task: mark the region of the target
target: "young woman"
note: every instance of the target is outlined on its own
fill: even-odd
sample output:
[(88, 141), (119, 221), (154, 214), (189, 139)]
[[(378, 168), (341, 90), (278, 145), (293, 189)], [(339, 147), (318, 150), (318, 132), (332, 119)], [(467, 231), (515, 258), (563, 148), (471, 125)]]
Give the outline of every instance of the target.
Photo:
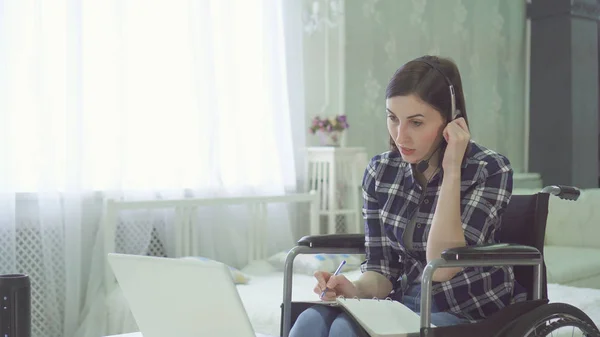
[[(338, 296), (366, 298), (392, 298), (420, 313), (420, 280), (423, 269), (429, 261), (440, 257), (442, 251), (448, 248), (496, 242), (495, 235), (501, 225), (501, 220), (512, 193), (512, 171), (508, 158), (471, 141), (460, 74), (455, 64), (447, 59), (430, 56), (425, 56), (409, 62), (396, 71), (389, 83), (386, 92), (386, 111), (391, 150), (371, 158), (363, 179), (366, 261), (361, 265), (362, 275), (353, 283), (343, 276), (320, 271), (315, 273), (317, 284), (314, 290), (319, 295), (327, 289), (322, 300), (331, 300)], [(470, 267), (466, 268), (441, 268), (434, 271), (433, 281), (432, 325), (443, 326), (477, 321), (516, 301), (525, 300), (524, 288), (515, 282), (512, 267)], [(317, 305), (302, 312), (289, 333), (291, 337), (312, 336), (358, 336), (358, 328), (351, 318), (336, 308)]]

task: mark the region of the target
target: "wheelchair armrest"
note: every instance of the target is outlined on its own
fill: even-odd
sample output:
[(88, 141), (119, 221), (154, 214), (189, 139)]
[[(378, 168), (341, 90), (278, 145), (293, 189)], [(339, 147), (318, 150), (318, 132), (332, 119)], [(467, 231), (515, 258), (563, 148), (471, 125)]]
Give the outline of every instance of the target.
[(451, 248), (442, 252), (441, 258), (447, 261), (475, 261), (484, 260), (488, 261), (493, 260), (516, 260), (528, 260), (541, 259), (542, 255), (537, 248), (523, 245), (499, 243), (497, 244), (489, 244)]
[(578, 199), (581, 193), (580, 189), (576, 187), (572, 186), (558, 185), (551, 185), (543, 188), (541, 193), (547, 193), (552, 194), (562, 199), (574, 201)]
[(304, 236), (297, 242), (299, 246), (304, 246), (312, 248), (351, 248), (364, 249), (365, 241), (365, 234), (326, 234), (320, 235)]
[(535, 281), (533, 288), (533, 299), (541, 299), (542, 280), (541, 271), (543, 260), (542, 255), (538, 249), (530, 246), (516, 244), (498, 243), (496, 244), (487, 244), (472, 246), (450, 248), (441, 253), (441, 258), (437, 258), (430, 261), (424, 268), (421, 280), (421, 306), (420, 310), (421, 322), (421, 328), (429, 328), (431, 323), (431, 300), (433, 276), (435, 270), (439, 268), (460, 267), (466, 267), (473, 266), (477, 267), (494, 266), (503, 266), (530, 265), (534, 266), (533, 278)]

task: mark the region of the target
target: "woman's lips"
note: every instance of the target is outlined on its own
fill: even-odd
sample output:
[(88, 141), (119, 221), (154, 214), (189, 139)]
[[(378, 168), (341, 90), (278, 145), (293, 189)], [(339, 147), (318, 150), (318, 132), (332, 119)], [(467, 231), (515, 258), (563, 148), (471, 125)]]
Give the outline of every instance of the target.
[(400, 147), (400, 152), (404, 155), (408, 155), (406, 156), (413, 154), (415, 151), (415, 149), (410, 149), (402, 147)]

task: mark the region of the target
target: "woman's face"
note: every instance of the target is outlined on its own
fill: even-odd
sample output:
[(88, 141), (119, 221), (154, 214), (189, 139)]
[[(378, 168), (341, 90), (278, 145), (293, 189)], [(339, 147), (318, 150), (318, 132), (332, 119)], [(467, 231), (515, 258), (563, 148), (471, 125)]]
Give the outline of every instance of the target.
[(395, 96), (386, 100), (387, 120), (388, 131), (399, 150), (404, 161), (414, 164), (428, 158), (437, 148), (437, 146), (441, 140), (444, 125), (444, 121), (440, 113), (417, 96), (413, 95), (406, 96)]

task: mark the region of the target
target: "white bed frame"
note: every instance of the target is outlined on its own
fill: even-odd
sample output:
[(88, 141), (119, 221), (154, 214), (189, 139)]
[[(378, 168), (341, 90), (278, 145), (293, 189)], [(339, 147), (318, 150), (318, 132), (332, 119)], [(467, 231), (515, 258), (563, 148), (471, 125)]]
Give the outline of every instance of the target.
[(315, 190), (308, 193), (266, 196), (208, 198), (141, 201), (118, 201), (110, 199), (106, 201), (103, 216), (105, 274), (105, 288), (107, 297), (116, 286), (116, 280), (107, 261), (107, 254), (115, 252), (116, 232), (119, 212), (127, 210), (154, 210), (165, 209), (174, 210), (175, 215), (173, 224), (176, 252), (174, 257), (197, 256), (199, 250), (195, 240), (198, 236), (196, 226), (192, 225), (192, 218), (199, 208), (207, 206), (242, 205), (247, 207), (251, 215), (248, 241), (249, 245), (248, 252), (249, 262), (267, 258), (266, 243), (267, 205), (285, 203), (289, 204), (300, 203), (309, 203), (310, 211), (310, 235), (320, 234), (319, 210), (320, 196)]

